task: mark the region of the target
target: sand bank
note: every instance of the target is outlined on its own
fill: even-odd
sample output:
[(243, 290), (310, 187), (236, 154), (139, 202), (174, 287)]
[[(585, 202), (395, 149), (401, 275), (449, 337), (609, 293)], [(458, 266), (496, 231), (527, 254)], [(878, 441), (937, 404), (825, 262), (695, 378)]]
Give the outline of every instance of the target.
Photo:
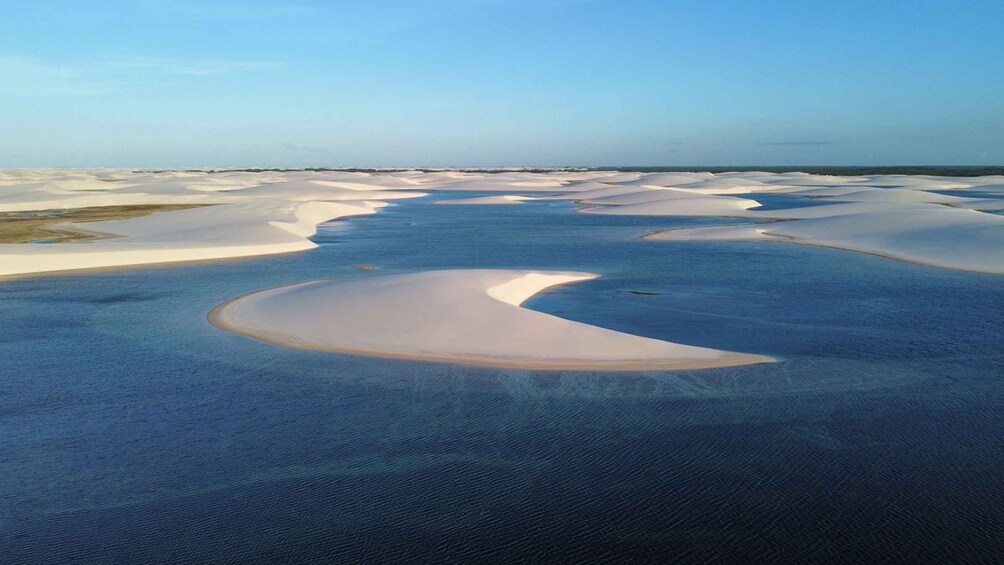
[(535, 199), (531, 197), (516, 195), (503, 195), (501, 196), (490, 196), (444, 200), (436, 202), (437, 205), (516, 205), (521, 204), (525, 201)]
[(807, 244), (863, 252), (930, 266), (978, 272), (1004, 274), (1004, 217), (971, 210), (934, 206), (924, 208), (857, 213), (818, 217), (788, 222), (669, 230), (649, 235), (645, 239), (667, 241), (730, 240), (755, 240)]
[[(33, 230), (0, 246), (0, 276), (19, 275), (82, 269), (220, 259), (294, 252), (317, 247), (310, 239), (319, 224), (332, 220), (375, 213), (390, 200), (424, 196), (411, 181), (391, 178), (385, 179), (346, 173), (324, 176), (309, 172), (273, 173), (141, 173), (98, 171), (68, 173), (64, 171), (12, 171), (0, 175), (0, 213), (28, 215), (48, 209), (60, 218), (59, 232), (100, 233), (111, 237), (64, 244), (65, 237), (34, 237), (49, 232)], [(5, 225), (9, 232), (24, 232), (30, 221), (10, 218)], [(100, 213), (104, 210), (148, 210), (160, 212), (150, 215)], [(34, 222), (44, 228), (57, 221), (40, 219)], [(75, 219), (90, 220), (85, 224), (66, 223)], [(405, 185), (407, 191), (391, 190)]]
[(520, 307), (526, 300), (549, 287), (593, 279), (596, 274), (571, 272), (491, 270), (452, 270), (372, 277), (345, 281), (312, 282), (256, 292), (223, 304), (212, 312), (209, 319), (219, 327), (278, 345), (351, 354), (538, 370), (595, 370), (612, 371), (694, 369), (771, 362), (772, 358), (678, 344), (619, 332), (568, 320)]

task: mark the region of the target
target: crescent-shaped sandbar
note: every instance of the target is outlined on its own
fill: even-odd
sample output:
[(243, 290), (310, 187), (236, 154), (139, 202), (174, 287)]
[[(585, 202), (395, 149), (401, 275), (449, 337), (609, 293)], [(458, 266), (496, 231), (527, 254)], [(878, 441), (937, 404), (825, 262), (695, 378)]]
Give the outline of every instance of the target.
[(597, 278), (594, 273), (511, 270), (448, 270), (372, 277), (343, 281), (316, 281), (260, 291), (226, 302), (212, 311), (210, 321), (218, 327), (278, 345), (351, 354), (535, 370), (602, 370), (613, 371), (694, 369), (771, 362), (772, 358), (673, 343), (602, 328), (519, 307), (529, 298), (549, 287)]

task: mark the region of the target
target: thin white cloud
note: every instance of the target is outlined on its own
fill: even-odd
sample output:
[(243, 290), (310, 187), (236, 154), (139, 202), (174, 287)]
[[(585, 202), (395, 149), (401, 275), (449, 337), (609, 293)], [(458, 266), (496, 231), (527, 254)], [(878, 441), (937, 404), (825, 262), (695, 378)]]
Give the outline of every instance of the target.
[(280, 68), (280, 64), (272, 62), (248, 61), (190, 60), (140, 56), (111, 58), (97, 61), (73, 62), (55, 62), (15, 55), (0, 55), (0, 96), (90, 96), (106, 94), (116, 90), (127, 84), (150, 79), (157, 76), (214, 77), (237, 73), (262, 71)]

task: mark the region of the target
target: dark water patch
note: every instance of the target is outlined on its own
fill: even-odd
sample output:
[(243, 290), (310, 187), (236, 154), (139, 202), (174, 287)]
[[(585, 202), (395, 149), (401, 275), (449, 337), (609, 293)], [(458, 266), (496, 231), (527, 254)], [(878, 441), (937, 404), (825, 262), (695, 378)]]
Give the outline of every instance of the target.
[(833, 203), (821, 199), (796, 195), (765, 193), (751, 193), (753, 194), (737, 195), (737, 196), (754, 200), (762, 204), (758, 207), (749, 210), (756, 212), (759, 211), (766, 211), (779, 210), (827, 205)]
[(40, 302), (56, 302), (99, 305), (109, 305), (135, 303), (155, 301), (167, 297), (168, 293), (156, 293), (133, 292), (129, 293), (116, 293), (93, 296), (74, 296), (70, 297), (62, 296), (55, 296), (45, 297), (37, 299)]
[(1004, 198), (1004, 187), (998, 191), (992, 191), (980, 190), (979, 187), (973, 189), (965, 189), (927, 190), (925, 191), (943, 195), (953, 196), (967, 198), (982, 199), (999, 200)]

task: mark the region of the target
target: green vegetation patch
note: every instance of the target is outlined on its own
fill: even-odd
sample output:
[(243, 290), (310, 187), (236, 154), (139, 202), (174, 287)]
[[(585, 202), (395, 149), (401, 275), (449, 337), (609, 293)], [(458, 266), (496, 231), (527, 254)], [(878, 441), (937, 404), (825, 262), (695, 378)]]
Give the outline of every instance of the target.
[(143, 216), (159, 212), (167, 212), (199, 207), (203, 205), (131, 205), (129, 206), (113, 206), (58, 210), (43, 210), (0, 213), (0, 243), (51, 243), (77, 241), (104, 237), (100, 234), (86, 231), (65, 225), (70, 222), (77, 223), (99, 222), (125, 219)]

